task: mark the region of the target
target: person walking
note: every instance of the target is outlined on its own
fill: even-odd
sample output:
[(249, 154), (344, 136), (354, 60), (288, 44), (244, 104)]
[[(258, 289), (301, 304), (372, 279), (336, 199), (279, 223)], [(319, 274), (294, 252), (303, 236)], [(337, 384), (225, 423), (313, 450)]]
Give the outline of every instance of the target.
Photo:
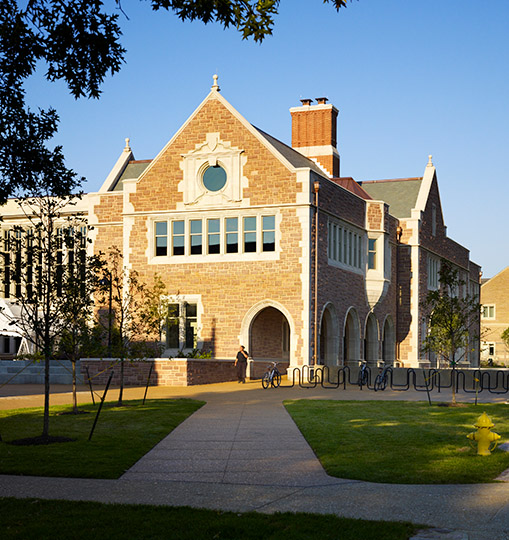
[(243, 345), (241, 344), (235, 360), (235, 365), (237, 369), (237, 375), (238, 383), (245, 383), (248, 354)]

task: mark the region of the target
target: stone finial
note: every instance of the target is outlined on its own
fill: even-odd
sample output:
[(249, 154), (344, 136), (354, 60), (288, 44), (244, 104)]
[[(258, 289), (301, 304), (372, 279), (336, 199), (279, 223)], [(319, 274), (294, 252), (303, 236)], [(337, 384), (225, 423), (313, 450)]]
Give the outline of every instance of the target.
[(129, 152), (131, 151), (130, 142), (130, 138), (125, 138), (125, 145), (124, 152)]
[(216, 74), (214, 74), (213, 77), (214, 84), (212, 85), (211, 90), (217, 91), (221, 91), (220, 90), (218, 83), (217, 84), (218, 79), (218, 75)]
[(428, 156), (429, 160), (427, 166), (428, 167), (432, 167), (434, 166), (432, 160), (432, 155), (430, 155)]

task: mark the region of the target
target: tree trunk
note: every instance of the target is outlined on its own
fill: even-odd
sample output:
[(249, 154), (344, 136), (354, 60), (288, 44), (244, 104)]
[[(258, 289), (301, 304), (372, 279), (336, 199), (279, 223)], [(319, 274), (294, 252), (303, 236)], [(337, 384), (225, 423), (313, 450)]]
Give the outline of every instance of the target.
[(76, 383), (76, 359), (71, 359), (72, 365), (72, 381), (73, 403), (73, 412), (76, 413), (78, 412), (77, 398)]
[(43, 424), (43, 428), (42, 437), (49, 437), (49, 407), (50, 385), (50, 360), (49, 356), (45, 350), (44, 360), (45, 364), (44, 387), (44, 403)]
[(119, 393), (118, 406), (122, 406), (123, 404), (122, 400), (123, 398), (124, 378), (124, 360), (122, 357), (120, 360), (120, 388)]
[(450, 364), (452, 367), (451, 376), (452, 396), (452, 404), (456, 406), (456, 375), (454, 357), (455, 357), (454, 353), (452, 353), (452, 357), (450, 359)]

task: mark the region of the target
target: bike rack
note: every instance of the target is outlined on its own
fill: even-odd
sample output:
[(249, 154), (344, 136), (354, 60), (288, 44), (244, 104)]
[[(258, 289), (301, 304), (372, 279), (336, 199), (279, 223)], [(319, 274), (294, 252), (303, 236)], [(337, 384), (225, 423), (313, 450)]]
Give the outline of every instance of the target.
[[(412, 389), (418, 392), (430, 392), (435, 390), (439, 393), (444, 389), (452, 389), (453, 385), (457, 392), (461, 391), (467, 394), (479, 394), (484, 391), (499, 395), (509, 393), (509, 371), (476, 369), (472, 370), (466, 370), (454, 368), (442, 370), (433, 368), (418, 370), (409, 367), (406, 371), (406, 381), (402, 383), (395, 383), (394, 378), (394, 369), (391, 365), (386, 368), (387, 382), (387, 387), (394, 391), (406, 391)], [(333, 390), (341, 389), (346, 390), (348, 386), (358, 386), (358, 379), (352, 380), (352, 369), (348, 366), (338, 367), (335, 378), (332, 369), (326, 365), (310, 366), (306, 365), (287, 370), (288, 384), (281, 384), (279, 388), (291, 388), (297, 386), (304, 389), (314, 389), (318, 387)], [(371, 367), (366, 366), (368, 376), (367, 389), (374, 390), (374, 378)], [(471, 388), (466, 380), (471, 377), (472, 381)], [(420, 383), (417, 377), (424, 377), (424, 382)]]

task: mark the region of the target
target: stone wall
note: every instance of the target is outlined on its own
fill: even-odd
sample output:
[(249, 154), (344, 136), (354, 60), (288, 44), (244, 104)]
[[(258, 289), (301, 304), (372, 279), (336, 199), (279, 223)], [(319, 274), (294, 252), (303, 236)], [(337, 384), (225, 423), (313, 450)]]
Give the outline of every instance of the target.
[[(151, 365), (153, 365), (150, 381), (150, 386), (188, 386), (233, 381), (237, 379), (234, 360), (208, 359), (194, 359), (184, 358), (166, 359), (156, 359), (133, 361), (126, 360), (124, 364), (124, 386), (146, 386)], [(112, 369), (114, 373), (112, 384), (120, 385), (120, 364), (114, 359), (81, 359), (81, 368), (83, 380), (87, 381), (87, 366), (93, 384), (106, 385)], [(250, 378), (260, 378), (266, 370), (268, 361), (257, 361), (252, 363), (252, 368), (250, 372)], [(277, 365), (282, 374), (286, 373), (287, 362), (282, 362)]]

